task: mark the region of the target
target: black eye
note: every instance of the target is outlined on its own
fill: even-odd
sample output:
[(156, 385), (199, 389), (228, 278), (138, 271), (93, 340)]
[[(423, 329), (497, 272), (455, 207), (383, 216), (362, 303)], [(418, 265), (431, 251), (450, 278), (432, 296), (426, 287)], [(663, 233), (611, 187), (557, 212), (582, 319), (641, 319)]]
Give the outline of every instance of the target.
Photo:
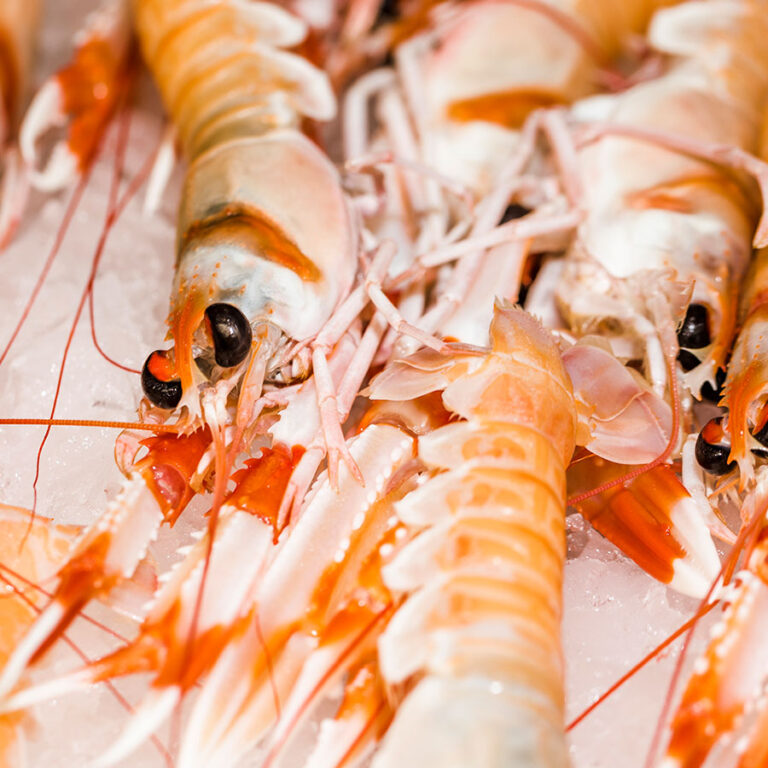
[(709, 382), (705, 382), (702, 386), (700, 392), (701, 397), (706, 400), (713, 403), (718, 403), (722, 396), (722, 391), (726, 377), (726, 373), (724, 369), (720, 368), (716, 370), (715, 379), (716, 390)]
[(687, 309), (685, 317), (677, 333), (678, 342), (680, 347), (690, 349), (698, 349), (709, 346), (711, 342), (708, 321), (708, 310), (704, 305), (698, 304), (690, 304)]
[(501, 220), (500, 224), (503, 224), (513, 220), (521, 218), (531, 212), (529, 209), (517, 203), (513, 203), (508, 206), (505, 211)]
[(181, 400), (182, 392), (180, 379), (173, 378), (173, 369), (166, 352), (162, 350), (151, 352), (142, 369), (141, 379), (143, 391), (152, 404), (162, 409), (174, 409)]
[(715, 475), (723, 475), (729, 472), (736, 466), (736, 462), (728, 462), (730, 447), (725, 441), (725, 436), (721, 424), (722, 419), (716, 418), (707, 423), (698, 436), (695, 448), (695, 456), (700, 466), (708, 472)]
[(237, 365), (245, 359), (250, 349), (252, 340), (252, 328), (241, 311), (232, 305), (224, 303), (218, 303), (208, 306), (205, 312), (213, 342), (216, 363), (222, 367), (232, 367)]
[(699, 365), (701, 362), (697, 356), (685, 349), (680, 349), (677, 356), (677, 360), (680, 362), (681, 366), (685, 372), (692, 370)]

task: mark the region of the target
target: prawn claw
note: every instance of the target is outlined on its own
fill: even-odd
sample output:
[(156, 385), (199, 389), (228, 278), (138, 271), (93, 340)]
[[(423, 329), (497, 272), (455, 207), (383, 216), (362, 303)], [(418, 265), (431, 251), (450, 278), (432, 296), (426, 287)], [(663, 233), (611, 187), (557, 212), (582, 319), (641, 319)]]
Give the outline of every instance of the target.
[[(107, 123), (114, 111), (123, 84), (122, 80), (129, 49), (130, 27), (127, 3), (108, 1), (87, 19), (72, 61), (44, 83), (33, 99), (20, 127), (19, 140), (21, 154), (28, 167), (33, 186), (43, 191), (55, 191), (63, 188), (78, 178), (90, 164)], [(63, 129), (66, 135), (55, 142), (46, 161), (41, 160), (41, 142), (53, 129)]]
[[(599, 532), (614, 544), (651, 576), (682, 593), (700, 598), (704, 596), (719, 572), (720, 564), (715, 547), (706, 524), (697, 504), (669, 466), (659, 465), (645, 472), (572, 504)], [(568, 469), (568, 486), (571, 493), (619, 478), (634, 468), (613, 463), (593, 455), (575, 462)]]

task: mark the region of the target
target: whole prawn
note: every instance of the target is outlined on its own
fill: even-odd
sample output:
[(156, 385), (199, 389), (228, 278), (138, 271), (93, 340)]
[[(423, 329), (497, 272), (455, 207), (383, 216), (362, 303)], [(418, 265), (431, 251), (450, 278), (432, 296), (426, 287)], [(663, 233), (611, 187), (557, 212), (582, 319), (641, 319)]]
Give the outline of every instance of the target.
[[(420, 354), (372, 383), (372, 396), (396, 398), (419, 391), (442, 390), (445, 407), (463, 418), (419, 439), (419, 456), (436, 474), (395, 505), (399, 519), (418, 534), (384, 569), (384, 582), (395, 592), (409, 596), (391, 620), (378, 646), (383, 678), (392, 686), (419, 679), (400, 705), (374, 765), (415, 765), (431, 759), (447, 765), (508, 765), (524, 759), (530, 765), (555, 766), (568, 764), (562, 725), (562, 664), (559, 640), (561, 584), (564, 555), (565, 468), (573, 450), (576, 423), (574, 401), (556, 344), (538, 322), (520, 310), (499, 306), (491, 327), (491, 350), (487, 356), (438, 360)], [(469, 699), (473, 715), (470, 721), (463, 716)], [(409, 386), (397, 382), (405, 373)]]
[[(724, 365), (735, 327), (737, 288), (747, 266), (760, 207), (752, 181), (730, 167), (686, 149), (686, 142), (730, 145), (753, 153), (758, 147), (763, 105), (768, 88), (768, 62), (761, 41), (766, 28), (763, 3), (746, 1), (717, 4), (690, 2), (656, 13), (649, 31), (649, 44), (671, 58), (664, 75), (619, 94), (582, 102), (574, 112), (578, 119), (598, 120), (627, 130), (627, 136), (603, 136), (579, 151), (577, 170), (583, 182), (583, 204), (586, 215), (556, 291), (562, 313), (575, 333), (599, 332), (610, 338), (622, 359), (644, 359), (647, 376), (659, 393), (665, 389), (667, 365), (656, 328), (659, 323), (676, 324), (688, 299), (683, 291), (692, 290), (690, 303), (677, 333), (685, 383), (696, 397), (704, 383), (714, 384), (716, 370)], [(641, 129), (648, 128), (680, 138), (679, 149), (643, 141)], [(658, 306), (658, 296), (666, 296), (667, 313)]]
[[(715, 384), (717, 370), (724, 366), (735, 329), (738, 287), (746, 270), (761, 208), (753, 181), (742, 172), (750, 165), (742, 157), (759, 148), (763, 103), (768, 88), (767, 61), (759, 41), (766, 20), (760, 2), (725, 2), (714, 16), (709, 3), (693, 2), (658, 11), (649, 27), (649, 44), (669, 56), (663, 75), (618, 94), (589, 99), (573, 108), (575, 119), (599, 120), (606, 133), (580, 149), (573, 172), (583, 180), (582, 199), (586, 215), (568, 254), (557, 290), (559, 308), (572, 332), (601, 335), (621, 360), (644, 360), (646, 377), (656, 391), (675, 403), (675, 355), (683, 369), (683, 383), (695, 397)], [(735, 537), (713, 513), (703, 493), (698, 494), (700, 510), (692, 517), (676, 493), (667, 498), (672, 472), (659, 466), (633, 489), (651, 501), (650, 529), (677, 517), (705, 520), (711, 531), (731, 544)], [(595, 486), (596, 477), (610, 482), (622, 469), (601, 467), (601, 462), (589, 461), (582, 469), (581, 489)], [(622, 491), (626, 484), (613, 485), (608, 504), (620, 516), (639, 508), (638, 501)], [(578, 496), (580, 508), (611, 538), (620, 542), (624, 532)], [(660, 562), (648, 569), (658, 575), (670, 566), (666, 545), (658, 539), (653, 556)], [(732, 145), (734, 158), (719, 160), (714, 145)], [(678, 435), (669, 435), (665, 460), (677, 451)], [(690, 475), (690, 449), (684, 454), (685, 476)], [(708, 579), (713, 578), (716, 559), (709, 555)], [(699, 580), (698, 595), (706, 592), (706, 581)], [(658, 141), (644, 137), (650, 125)], [(664, 144), (664, 134), (678, 139)], [(691, 418), (683, 413), (683, 428)]]
[[(714, 477), (725, 475), (738, 466), (741, 490), (753, 482), (755, 467), (764, 456), (764, 450), (768, 437), (766, 430), (766, 405), (767, 399), (766, 370), (764, 358), (765, 320), (765, 299), (768, 288), (768, 249), (761, 248), (754, 256), (744, 282), (739, 305), (738, 331), (728, 365), (720, 405), (727, 409), (727, 417), (713, 420), (703, 428), (697, 440), (695, 454), (700, 466)], [(768, 156), (768, 115), (763, 124), (762, 157)]]
[[(461, 180), (485, 194), (520, 144), (520, 130), (529, 116), (538, 109), (569, 104), (601, 89), (601, 75), (612, 68), (619, 55), (625, 52), (629, 38), (642, 32), (655, 9), (669, 3), (664, 0), (635, 0), (617, 5), (566, 0), (551, 3), (502, 1), (468, 3), (453, 16), (445, 13), (445, 21), (431, 34), (440, 41), (437, 50), (424, 52), (417, 44), (401, 54), (402, 72), (421, 131), (425, 161), (446, 175)], [(409, 59), (422, 57), (422, 83), (415, 79)], [(413, 98), (423, 94), (423, 103)]]
[(152, 354), (144, 369), (143, 384), (150, 402), (163, 409), (184, 408), (192, 421), (202, 416), (204, 390), (219, 382), (219, 391), (231, 391), (243, 376), (240, 418), (246, 427), (251, 414), (246, 405), (261, 394), (263, 380), (271, 376), (287, 382), (303, 374), (275, 370), (274, 362), (288, 340), (304, 340), (317, 334), (351, 284), (356, 265), (354, 232), (337, 174), (322, 153), (297, 130), (301, 118), (329, 119), (335, 112), (335, 101), (324, 74), (300, 56), (280, 50), (302, 41), (307, 27), (297, 18), (268, 3), (225, 2), (215, 5), (194, 0), (169, 3), (137, 0), (134, 4), (137, 31), (144, 57), (157, 80), (189, 164), (179, 213), (177, 266), (169, 320), (174, 347), (171, 355)]
[[(744, 552), (743, 565), (717, 596), (722, 599), (723, 613), (711, 630), (707, 647), (697, 660), (669, 725), (670, 734), (663, 765), (667, 768), (699, 768), (716, 752), (720, 764), (730, 764), (743, 768), (755, 768), (764, 764), (768, 758), (768, 742), (765, 729), (766, 707), (762, 694), (768, 675), (768, 658), (763, 641), (768, 603), (766, 522), (767, 490), (765, 469), (760, 467), (742, 508), (743, 523), (739, 538), (727, 561), (729, 570), (735, 570), (738, 557)], [(727, 749), (732, 739), (733, 749)]]
[[(272, 366), (288, 339), (315, 335), (349, 286), (356, 267), (354, 231), (335, 169), (319, 150), (295, 128), (302, 115), (325, 119), (333, 114), (334, 100), (323, 74), (299, 56), (272, 47), (298, 44), (307, 28), (299, 19), (268, 3), (137, 2), (133, 8), (143, 53), (157, 76), (190, 163), (182, 198), (177, 240), (179, 251), (170, 318), (174, 348), (169, 355), (154, 352), (145, 365), (141, 381), (150, 403), (149, 419), (165, 420), (177, 405), (184, 409), (182, 424), (188, 434), (159, 436), (144, 443), (149, 453), (135, 461), (140, 442), (128, 434), (118, 444), (118, 456), (128, 478), (101, 520), (86, 531), (60, 574), (58, 590), (40, 620), (6, 667), (0, 687), (10, 690), (25, 667), (95, 594), (105, 594), (135, 570), (163, 519), (172, 523), (215, 468), (217, 511), (246, 428), (250, 427), (265, 378), (271, 375), (285, 382), (308, 371)], [(232, 447), (225, 444), (224, 430), (233, 420), (237, 428)], [(287, 183), (286, 167), (295, 169), (294, 185)], [(240, 384), (239, 397), (228, 397)]]
[(755, 475), (755, 468), (763, 457), (766, 438), (765, 422), (766, 382), (763, 356), (765, 311), (764, 300), (768, 260), (765, 249), (761, 249), (755, 255), (746, 278), (741, 300), (739, 329), (728, 365), (720, 404), (726, 409), (725, 414), (711, 419), (702, 429), (696, 439), (694, 456), (698, 465), (711, 479), (720, 479), (738, 468), (739, 484), (742, 490), (751, 485)]
[[(198, 542), (159, 595), (138, 639), (128, 646), (72, 675), (16, 694), (9, 704), (14, 708), (117, 674), (157, 669), (153, 690), (103, 764), (118, 760), (170, 710), (182, 689), (212, 663), (186, 729), (179, 760), (182, 767), (234, 762), (245, 749), (259, 742), (276, 719), (277, 725), (267, 744), (266, 765), (284, 757), (287, 739), (348, 672), (348, 701), (325, 728), (311, 760), (316, 766), (350, 764), (363, 757), (382, 736), (393, 714), (384, 689), (400, 690), (414, 676), (427, 673), (398, 706), (373, 764), (437, 758), (462, 765), (506, 765), (525, 756), (542, 767), (567, 764), (562, 718), (563, 690), (559, 629), (564, 552), (565, 468), (574, 446), (577, 413), (555, 341), (531, 316), (505, 305), (495, 310), (490, 350), (439, 356), (429, 350), (393, 364), (372, 384), (372, 396), (396, 401), (442, 391), (443, 406), (423, 398), (412, 412), (384, 407), (370, 413), (349, 448), (366, 476), (365, 489), (342, 466), (339, 497), (324, 474), (289, 533), (273, 549), (263, 490), (245, 474), (223, 508), (209, 576), (230, 599), (205, 602), (195, 660), (175, 685), (175, 668), (184, 655), (172, 637), (184, 638), (207, 544)], [(269, 474), (285, 460), (269, 453), (252, 468)], [(494, 751), (478, 753), (474, 734), (479, 723)], [(233, 563), (242, 578), (237, 589), (225, 588)], [(245, 531), (255, 546), (248, 555), (236, 554)], [(416, 484), (413, 473), (425, 464), (430, 480)], [(470, 720), (462, 716), (468, 695), (475, 705)], [(225, 639), (229, 646), (215, 659), (209, 655)], [(450, 411), (463, 419), (447, 424)], [(526, 724), (509, 732), (509, 722)], [(445, 732), (446, 711), (453, 727)]]

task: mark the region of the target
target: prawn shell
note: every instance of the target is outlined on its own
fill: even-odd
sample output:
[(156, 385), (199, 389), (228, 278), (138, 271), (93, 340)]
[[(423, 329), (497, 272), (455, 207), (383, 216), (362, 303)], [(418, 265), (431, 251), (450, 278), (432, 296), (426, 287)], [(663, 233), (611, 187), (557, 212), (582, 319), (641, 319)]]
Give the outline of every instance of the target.
[(337, 172), (312, 143), (296, 131), (289, 130), (227, 142), (200, 156), (191, 166), (185, 183), (179, 218), (179, 251), (172, 312), (178, 311), (192, 290), (203, 291), (205, 303), (226, 302), (237, 306), (251, 322), (270, 321), (295, 339), (305, 339), (317, 333), (351, 283), (355, 268), (353, 230)]
[[(491, 329), (492, 350), (471, 367), (460, 359), (445, 370), (444, 406), (467, 421), (448, 424), (419, 439), (419, 458), (434, 470), (428, 480), (395, 503), (396, 515), (415, 535), (382, 570), (387, 588), (406, 597), (379, 639), (379, 665), (386, 682), (395, 685), (418, 681), (405, 697), (373, 763), (375, 768), (422, 765), (424, 760), (450, 766), (477, 764), (478, 751), (484, 766), (567, 766), (567, 750), (563, 729), (563, 672), (559, 633), (562, 575), (565, 553), (565, 464), (573, 451), (576, 419), (571, 387), (552, 336), (534, 319), (515, 308), (497, 304)], [(434, 368), (421, 358), (406, 372), (413, 378), (419, 369), (426, 379), (434, 383)]]
[(616, 53), (625, 35), (642, 30), (659, 0), (642, 0), (610, 4), (571, 0), (542, 4), (486, 0), (466, 4), (438, 30), (439, 42), (425, 58), (423, 69), (425, 113), (430, 132), (429, 161), (448, 176), (459, 179), (481, 194), (489, 191), (497, 180), (499, 170), (519, 145), (519, 130), (533, 110), (568, 104), (595, 91), (597, 69)]

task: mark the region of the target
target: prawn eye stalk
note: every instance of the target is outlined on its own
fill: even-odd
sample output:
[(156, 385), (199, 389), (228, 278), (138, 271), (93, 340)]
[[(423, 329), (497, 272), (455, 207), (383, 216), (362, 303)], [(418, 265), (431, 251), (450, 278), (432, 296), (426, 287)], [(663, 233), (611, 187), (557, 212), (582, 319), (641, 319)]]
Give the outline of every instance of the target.
[(170, 410), (176, 408), (181, 399), (182, 389), (180, 380), (174, 377), (174, 369), (166, 351), (162, 350), (156, 350), (149, 355), (142, 369), (141, 378), (143, 392), (152, 404), (160, 408)]
[(239, 365), (247, 357), (252, 341), (252, 329), (246, 318), (240, 310), (228, 303), (216, 303), (207, 307), (205, 311), (206, 324), (213, 341), (215, 361), (220, 367), (233, 367)]

